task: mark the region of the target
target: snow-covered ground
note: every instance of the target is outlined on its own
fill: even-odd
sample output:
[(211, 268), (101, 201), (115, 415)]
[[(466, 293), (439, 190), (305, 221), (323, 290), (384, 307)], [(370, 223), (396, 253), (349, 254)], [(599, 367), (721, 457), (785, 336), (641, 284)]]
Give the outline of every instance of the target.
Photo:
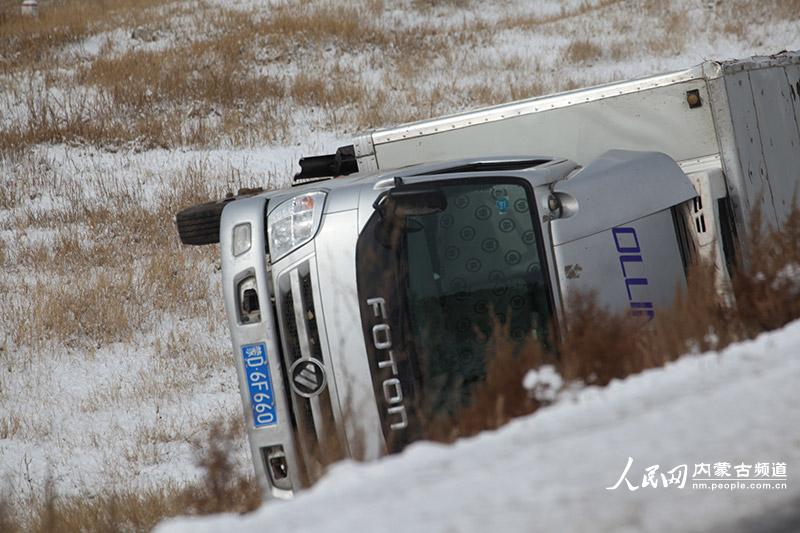
[[(449, 446), (424, 443), (414, 445), (401, 454), (372, 464), (340, 463), (317, 485), (290, 502), (272, 501), (249, 515), (169, 520), (156, 530), (160, 533), (278, 530), (288, 532), (419, 531), (444, 532), (617, 531), (621, 532), (724, 531), (750, 530), (797, 531), (800, 524), (800, 408), (797, 385), (800, 378), (800, 320), (780, 330), (718, 352), (685, 357), (673, 364), (616, 382), (603, 389), (589, 388), (561, 397), (556, 404), (494, 431)], [(666, 487), (661, 474), (686, 464), (685, 486), (677, 479)], [(642, 486), (648, 469), (658, 464), (654, 486)], [(730, 463), (725, 475), (716, 476), (716, 463)], [(767, 476), (755, 475), (758, 463), (768, 463)], [(617, 486), (630, 457), (633, 461), (624, 481)], [(708, 465), (709, 474), (696, 471), (701, 464)], [(754, 482), (774, 488), (749, 488)], [(709, 488), (703, 490), (694, 484), (705, 483)], [(775, 521), (784, 529), (771, 529)], [(745, 488), (729, 489), (740, 482)], [(710, 489), (715, 483), (727, 488)]]
[[(214, 130), (211, 144), (177, 144), (165, 149), (115, 131), (140, 119), (109, 104), (97, 108), (109, 114), (99, 140), (81, 136), (34, 145), (0, 159), (0, 495), (18, 506), (42, 495), (49, 478), (57, 495), (86, 497), (114, 491), (132, 491), (197, 479), (192, 444), (215, 418), (240, 417), (239, 397), (221, 306), (218, 265), (213, 249), (202, 252), (179, 247), (171, 219), (175, 211), (158, 211), (177, 189), (206, 184), (213, 191), (235, 190), (239, 186), (287, 184), (299, 157), (328, 152), (349, 141), (356, 128), (464, 110), (478, 105), (692, 66), (710, 58), (734, 58), (800, 48), (800, 17), (771, 16), (770, 1), (748, 9), (746, 18), (731, 12), (737, 3), (696, 0), (605, 0), (450, 2), (352, 0), (364, 18), (358, 24), (376, 35), (374, 42), (297, 32), (285, 40), (252, 39), (253, 61), (246, 72), (287, 89), (303, 74), (324, 79), (326, 84), (351, 78), (359, 92), (339, 105), (295, 101), (289, 89), (269, 116), (270, 101), (244, 110), (252, 120), (231, 134)], [(677, 510), (679, 502), (711, 501), (697, 512), (714, 513), (713, 501), (743, 500), (741, 510), (782, 497), (777, 493), (706, 494), (676, 490), (603, 491), (633, 455), (637, 472), (654, 463), (793, 459), (769, 455), (771, 444), (789, 444), (798, 424), (776, 418), (772, 386), (752, 389), (746, 397), (729, 397), (730, 411), (761, 408), (768, 431), (748, 431), (727, 443), (691, 429), (714, 414), (702, 405), (681, 411), (688, 429), (680, 441), (699, 443), (686, 457), (668, 453), (676, 437), (662, 439), (659, 423), (681, 404), (664, 404), (664, 412), (646, 407), (692, 388), (679, 381), (671, 391), (654, 386), (648, 395), (638, 394), (658, 372), (605, 391), (586, 391), (577, 403), (566, 401), (502, 431), (448, 448), (422, 444), (375, 467), (344, 465), (298, 502), (324, 501), (317, 510), (331, 527), (341, 527), (363, 514), (367, 504), (351, 505), (350, 497), (374, 503), (386, 519), (402, 523), (412, 504), (476, 481), (446, 469), (471, 456), (473, 475), (489, 472), (465, 499), (444, 498), (440, 511), (425, 506), (428, 519), (444, 516), (460, 531), (469, 517), (523, 524), (556, 524), (559, 516), (580, 519), (582, 497), (597, 502), (599, 525), (614, 525), (612, 507), (624, 523), (650, 524), (644, 508)], [(264, 18), (279, 6), (294, 14), (310, 8), (304, 1), (165, 1), (146, 22), (119, 22), (62, 49), (49, 70), (0, 71), (0, 132), (24, 129), (31, 119), (74, 122), (76, 130), (96, 119), (92, 104), (114, 102), (109, 89), (81, 81), (97, 59), (112, 60), (135, 50), (159, 51), (210, 38), (232, 11)], [(707, 386), (723, 395), (727, 365), (710, 357), (678, 363), (687, 375), (706, 367)], [(236, 113), (222, 108), (197, 118), (192, 102), (181, 102), (175, 114), (182, 129), (199, 125), (211, 128)], [(320, 524), (303, 524), (299, 503), (267, 506), (254, 520), (289, 520), (298, 531)], [(428, 45), (418, 47), (414, 39), (396, 41), (421, 55), (401, 54), (381, 42), (380, 30), (392, 36), (406, 31)], [(394, 474), (406, 481), (395, 489), (371, 491), (361, 478), (389, 481)], [(734, 350), (735, 369), (762, 367)], [(790, 364), (778, 354), (764, 353), (764, 377), (770, 364)], [(574, 41), (594, 44), (588, 55), (570, 54)], [(244, 469), (250, 470), (244, 440), (235, 451)], [(623, 445), (624, 436), (640, 431), (651, 439)], [(122, 223), (148, 219), (157, 231)], [(541, 488), (564, 479), (557, 492)], [(172, 278), (186, 283), (184, 291), (176, 290)], [(536, 444), (514, 450), (513, 441)], [(258, 130), (263, 115), (275, 118)], [(638, 398), (622, 406), (624, 393)], [(462, 523), (455, 509), (467, 508)], [(534, 499), (526, 486), (541, 489)], [(584, 465), (573, 474), (567, 464)], [(549, 437), (560, 444), (540, 446)]]

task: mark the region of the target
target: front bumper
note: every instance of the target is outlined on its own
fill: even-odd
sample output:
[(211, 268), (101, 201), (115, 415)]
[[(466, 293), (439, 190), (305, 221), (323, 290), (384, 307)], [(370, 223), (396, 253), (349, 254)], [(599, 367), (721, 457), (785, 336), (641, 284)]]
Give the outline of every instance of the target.
[[(266, 252), (265, 209), (267, 200), (261, 196), (232, 202), (223, 211), (220, 235), (223, 292), (240, 384), (241, 398), (256, 475), (265, 497), (288, 498), (299, 489), (308, 486), (320, 476), (325, 466), (347, 455), (346, 442), (339, 422), (338, 401), (327, 344), (320, 337), (322, 325), (316, 321), (322, 307), (316, 290), (316, 263), (313, 253), (294, 260), (292, 255), (280, 263), (291, 265), (278, 272), (271, 271)], [(232, 230), (239, 224), (250, 224), (252, 241), (249, 250), (237, 256), (233, 255)], [(258, 346), (264, 346), (266, 371), (253, 367), (253, 362), (260, 363)], [(265, 374), (272, 379), (268, 387), (258, 380)], [(271, 398), (263, 397), (264, 387), (271, 389)]]

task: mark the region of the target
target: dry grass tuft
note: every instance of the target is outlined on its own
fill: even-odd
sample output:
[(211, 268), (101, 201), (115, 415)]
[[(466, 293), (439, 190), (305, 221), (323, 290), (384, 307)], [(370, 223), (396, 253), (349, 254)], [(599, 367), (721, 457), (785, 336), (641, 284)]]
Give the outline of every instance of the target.
[(593, 295), (572, 296), (566, 307), (566, 332), (557, 343), (557, 365), (560, 373), (567, 381), (578, 381), (589, 384), (604, 385), (614, 378), (631, 374), (641, 370), (646, 364), (636, 343), (634, 333), (641, 328), (641, 323), (631, 316), (613, 314), (598, 306)]
[(425, 422), (427, 439), (443, 442), (452, 442), (458, 438), (473, 435), (485, 430), (498, 428), (515, 418), (532, 412), (539, 407), (539, 403), (529, 395), (522, 385), (522, 377), (529, 370), (551, 361), (552, 357), (537, 340), (529, 337), (519, 342), (512, 339), (510, 333), (510, 321), (504, 324), (495, 319), (486, 349), (486, 354), (494, 354), (487, 363), (485, 380), (470, 389), (471, 402), (453, 416), (438, 416)]
[[(49, 236), (38, 239), (18, 239), (12, 244), (3, 243), (2, 252), (16, 268), (45, 274), (15, 288), (0, 302), (0, 319), (10, 326), (6, 332), (14, 346), (60, 343), (68, 347), (95, 349), (105, 344), (132, 340), (133, 333), (147, 330), (158, 322), (163, 314), (206, 317), (220, 310), (208, 303), (217, 300), (214, 286), (209, 283), (210, 265), (216, 261), (215, 248), (180, 247), (173, 221), (174, 214), (182, 208), (212, 197), (223, 197), (227, 189), (234, 190), (249, 183), (202, 163), (191, 163), (181, 172), (168, 178), (169, 189), (154, 200), (148, 200), (134, 186), (105, 184), (103, 175), (96, 177), (98, 183), (81, 183), (80, 187), (97, 188), (102, 193), (90, 198), (80, 189), (70, 189), (67, 193), (76, 197), (64, 207), (45, 210), (25, 209), (13, 224), (13, 230), (23, 235), (37, 228)], [(37, 189), (35, 168), (22, 176), (21, 188)], [(38, 320), (21, 320), (17, 317), (33, 317)]]
[(353, 104), (360, 101), (365, 89), (353, 75), (344, 71), (340, 67), (336, 66), (325, 72), (314, 74), (302, 72), (297, 75), (292, 82), (289, 93), (294, 100), (301, 105), (316, 106), (333, 109)]
[(243, 513), (254, 510), (262, 501), (257, 485), (252, 478), (243, 476), (237, 472), (237, 466), (232, 460), (233, 450), (243, 435), (243, 424), (238, 418), (228, 422), (218, 421), (213, 424), (205, 437), (194, 442), (197, 447), (196, 463), (204, 472), (203, 482), (182, 494), (186, 504), (181, 514), (209, 514), (223, 512), (234, 512)]
[(572, 63), (581, 64), (590, 63), (599, 59), (602, 55), (602, 49), (588, 40), (589, 39), (582, 39), (571, 42), (566, 48), (564, 54), (567, 60)]
[(496, 321), (491, 337), (493, 359), (488, 363), (486, 379), (473, 389), (471, 403), (450, 419), (434, 419), (427, 438), (446, 442), (497, 427), (517, 416), (532, 412), (540, 406), (523, 388), (522, 380), (527, 370), (546, 364), (552, 364), (566, 382), (603, 386), (615, 379), (621, 379), (648, 369), (662, 366), (685, 354), (722, 349), (731, 343), (752, 338), (765, 331), (777, 329), (800, 317), (800, 208), (796, 208), (780, 229), (766, 228), (756, 212), (747, 237), (748, 261), (739, 260), (740, 267), (734, 272), (732, 282), (733, 301), (719, 294), (715, 287), (715, 265), (702, 263), (690, 267), (686, 293), (677, 294), (672, 307), (660, 310), (650, 323), (624, 314), (613, 314), (598, 306), (592, 294), (573, 297), (568, 303), (567, 321), (563, 335), (552, 334), (551, 351), (532, 339), (517, 343), (511, 341), (506, 327)]
[(729, 344), (744, 338), (742, 331), (735, 319), (735, 309), (729, 306), (720, 296), (715, 287), (715, 265), (702, 263), (691, 266), (687, 282), (687, 291), (676, 295), (674, 305), (670, 308), (659, 311), (647, 335), (642, 337), (640, 349), (652, 354), (660, 354), (661, 361), (655, 361), (654, 366), (659, 366), (684, 354), (720, 349)]
[(733, 289), (736, 302), (736, 316), (745, 335), (752, 337), (761, 332), (780, 328), (800, 315), (800, 209), (795, 209), (784, 223), (781, 230), (765, 228), (759, 211), (753, 214), (753, 222), (747, 236), (748, 261), (738, 270), (733, 278)]
[(575, 8), (570, 10), (562, 7), (559, 13), (546, 16), (527, 16), (508, 18), (503, 21), (502, 26), (510, 28), (517, 28), (530, 29), (543, 25), (556, 23), (584, 15), (604, 10), (604, 9), (620, 2), (623, 0), (601, 0), (594, 3), (588, 1), (584, 1)]
[(358, 7), (332, 3), (308, 3), (300, 6), (278, 5), (269, 18), (265, 20), (259, 31), (280, 37), (284, 39), (304, 44), (321, 42), (326, 43), (334, 42), (346, 49), (370, 43), (379, 44), (386, 36), (368, 18), (362, 17)]
[(4, 0), (0, 5), (0, 66), (3, 71), (51, 60), (54, 53), (66, 45), (78, 41), (93, 32), (101, 31), (113, 25), (120, 16), (137, 13), (136, 20), (144, 21), (145, 9), (163, 4), (156, 0), (118, 0), (114, 2), (106, 2), (102, 0), (84, 0), (80, 2), (58, 1), (43, 3), (36, 17), (21, 15), (20, 2), (16, 0)]
[(204, 472), (199, 482), (186, 486), (170, 485), (141, 491), (109, 492), (92, 498), (74, 497), (63, 497), (56, 494), (51, 482), (47, 483), (41, 497), (30, 502), (32, 509), (27, 516), (22, 516), (19, 509), (12, 509), (5, 498), (0, 498), (0, 530), (9, 533), (25, 532), (38, 533), (51, 533), (69, 531), (96, 532), (127, 531), (148, 531), (165, 518), (180, 515), (202, 515), (223, 512), (245, 513), (254, 510), (262, 502), (257, 485), (252, 478), (242, 474), (232, 460), (234, 447), (241, 438), (243, 428), (239, 422), (215, 421), (203, 436), (195, 440), (197, 466)]

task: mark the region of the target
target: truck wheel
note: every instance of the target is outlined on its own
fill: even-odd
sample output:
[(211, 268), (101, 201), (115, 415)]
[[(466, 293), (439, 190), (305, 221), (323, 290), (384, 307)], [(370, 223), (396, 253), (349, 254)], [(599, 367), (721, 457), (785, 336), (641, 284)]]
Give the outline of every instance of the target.
[(176, 216), (176, 223), (181, 242), (187, 245), (202, 245), (219, 243), (220, 222), (222, 211), (226, 204), (235, 198), (231, 198), (196, 205), (180, 211)]

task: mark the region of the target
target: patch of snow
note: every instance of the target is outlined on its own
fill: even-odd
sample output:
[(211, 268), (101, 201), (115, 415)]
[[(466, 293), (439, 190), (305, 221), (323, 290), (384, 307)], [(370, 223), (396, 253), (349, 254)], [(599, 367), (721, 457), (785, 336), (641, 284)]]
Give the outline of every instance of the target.
[[(800, 485), (795, 481), (800, 464), (800, 405), (798, 401), (800, 321), (751, 341), (700, 356), (688, 356), (661, 369), (653, 369), (601, 389), (592, 387), (497, 430), (449, 446), (417, 442), (401, 454), (370, 464), (343, 463), (335, 466), (316, 486), (289, 502), (271, 501), (250, 515), (168, 520), (156, 529), (160, 533), (235, 531), (242, 533), (273, 528), (286, 532), (414, 531), (505, 532), (553, 531), (568, 532), (602, 531), (639, 532), (703, 531), (732, 524), (792, 505), (800, 498)], [(695, 464), (739, 463), (785, 463), (789, 480), (786, 490), (703, 490), (693, 487)], [(642, 487), (647, 468), (657, 464), (661, 472), (686, 464), (688, 481), (682, 489), (675, 485), (652, 487)], [(630, 490), (624, 482), (614, 490), (607, 490), (619, 481), (630, 457), (633, 463), (626, 476), (636, 490)], [(732, 469), (726, 483), (738, 479)]]
[(553, 365), (544, 365), (536, 369), (529, 370), (523, 379), (523, 386), (533, 398), (542, 403), (551, 403), (555, 401), (564, 384), (563, 379)]

